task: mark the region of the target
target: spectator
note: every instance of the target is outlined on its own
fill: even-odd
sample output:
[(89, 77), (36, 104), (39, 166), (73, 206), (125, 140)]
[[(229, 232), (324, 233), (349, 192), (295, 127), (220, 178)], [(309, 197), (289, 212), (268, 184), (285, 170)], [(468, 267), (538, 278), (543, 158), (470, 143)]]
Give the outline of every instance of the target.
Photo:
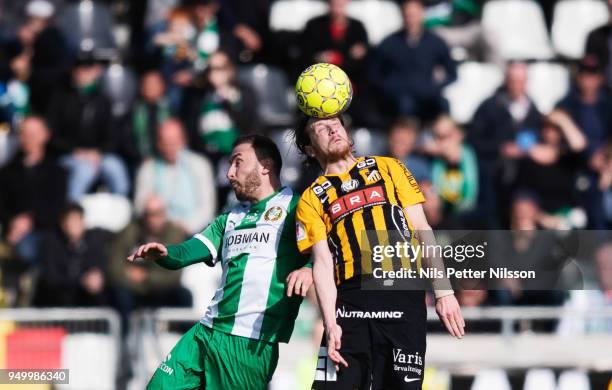
[(432, 163), (432, 179), (434, 187), (443, 199), (446, 213), (455, 214), (455, 217), (464, 219), (467, 227), (469, 218), (476, 209), (479, 183), (477, 159), (471, 147), (464, 142), (464, 133), (450, 117), (442, 116), (435, 121), (432, 127), (432, 132), (435, 138), (434, 151), (435, 158)]
[(41, 253), (42, 259), (40, 277), (34, 301), (34, 306), (98, 306), (108, 304), (108, 299), (106, 273), (108, 233), (99, 229), (85, 230), (84, 211), (82, 207), (75, 203), (70, 203), (61, 213), (59, 230), (50, 232), (43, 240)]
[(528, 190), (521, 189), (516, 192), (511, 202), (511, 234), (504, 231), (491, 231), (488, 241), (490, 248), (495, 248), (495, 253), (488, 257), (492, 265), (498, 267), (506, 267), (512, 270), (536, 270), (536, 279), (502, 279), (489, 281), (498, 285), (492, 285), (493, 300), (499, 304), (506, 305), (561, 305), (564, 300), (564, 291), (554, 291), (563, 266), (569, 260), (567, 251), (563, 244), (563, 239), (558, 236), (556, 232), (546, 232), (541, 229), (547, 216), (540, 208), (541, 201), (536, 194)]
[(415, 118), (407, 117), (400, 117), (391, 125), (388, 141), (389, 155), (401, 161), (410, 171), (419, 183), (431, 181), (430, 166), (428, 160), (417, 152), (417, 144), (419, 140), (419, 122)]
[[(238, 59), (241, 63), (258, 62), (268, 62), (267, 51), (269, 49), (268, 45), (272, 38), (269, 27), (269, 16), (271, 4), (271, 0), (226, 0), (220, 1), (221, 7), (221, 13), (225, 18), (227, 27), (231, 30), (238, 54)], [(224, 46), (225, 50), (229, 50), (229, 48)]]
[(175, 8), (169, 15), (165, 30), (156, 34), (153, 38), (153, 42), (156, 47), (160, 49), (162, 58), (161, 71), (168, 88), (167, 92), (171, 109), (175, 113), (179, 111), (182, 103), (183, 92), (184, 88), (190, 86), (193, 81), (193, 65), (198, 55), (194, 46), (194, 40), (196, 37), (196, 31), (195, 27), (192, 23), (190, 14), (186, 9), (180, 8)]
[(70, 57), (66, 40), (64, 36), (54, 23), (55, 8), (51, 2), (46, 0), (33, 0), (28, 3), (26, 10), (28, 20), (25, 27), (32, 38), (31, 54), (29, 66), (30, 70), (29, 85), (31, 92), (31, 107), (34, 112), (45, 113), (50, 102), (49, 92), (58, 88), (70, 66)]
[(205, 82), (202, 89), (193, 89), (190, 106), (187, 113), (189, 128), (196, 130), (191, 132), (190, 136), (191, 142), (195, 150), (203, 152), (212, 159), (216, 171), (217, 199), (225, 199), (231, 190), (226, 174), (229, 163), (229, 156), (234, 142), (240, 134), (252, 131), (257, 128), (256, 101), (254, 94), (249, 88), (238, 84), (236, 77), (236, 69), (228, 53), (219, 51), (212, 54), (209, 58), (205, 74)]
[(603, 147), (601, 155), (602, 156), (599, 171), (598, 189), (603, 193), (603, 206), (604, 210), (603, 214), (604, 222), (604, 227), (608, 227), (612, 225), (612, 142), (609, 142)]
[(519, 149), (531, 146), (536, 140), (536, 134), (541, 122), (541, 115), (533, 102), (526, 93), (527, 79), (527, 69), (526, 64), (518, 62), (508, 64), (504, 85), (497, 90), (494, 95), (485, 100), (476, 110), (468, 136), (468, 141), (474, 148), (479, 162), (480, 182), (481, 193), (479, 203), (483, 210), (484, 215), (488, 216), (490, 225), (499, 226), (501, 222), (501, 215), (506, 215), (509, 201), (505, 196), (514, 179), (516, 169), (512, 157)]
[(587, 212), (590, 227), (598, 229), (605, 229), (602, 194), (597, 185), (599, 171), (601, 171), (601, 150), (606, 140), (610, 138), (612, 123), (612, 102), (603, 85), (604, 81), (603, 70), (594, 55), (586, 57), (581, 61), (576, 78), (576, 87), (557, 106), (567, 112), (581, 129), (588, 141), (586, 156), (591, 163), (581, 169), (581, 176), (586, 179), (586, 185), (581, 195), (581, 203)]
[(135, 204), (137, 212), (142, 213), (147, 199), (154, 194), (158, 194), (166, 205), (169, 219), (190, 234), (194, 234), (202, 230), (211, 219), (216, 211), (216, 202), (214, 180), (214, 172), (211, 163), (205, 158), (187, 149), (185, 134), (181, 122), (175, 119), (169, 119), (160, 125), (157, 138), (157, 147), (160, 156), (145, 161), (138, 170), (135, 189)]
[(169, 272), (163, 269), (153, 262), (130, 263), (126, 261), (127, 254), (133, 253), (141, 242), (151, 242), (179, 243), (185, 239), (184, 231), (167, 220), (165, 206), (162, 200), (156, 196), (152, 196), (145, 201), (142, 218), (134, 221), (118, 234), (112, 246), (109, 267), (110, 274), (114, 287), (114, 293), (117, 306), (124, 322), (124, 331), (131, 311), (143, 307), (161, 307), (165, 306), (180, 307), (191, 307), (191, 293), (185, 288), (181, 286), (181, 271)]
[(43, 119), (36, 116), (29, 116), (22, 122), (19, 134), (19, 153), (0, 173), (0, 224), (6, 227), (6, 234), (5, 238), (8, 244), (13, 247), (16, 255), (30, 265), (34, 263), (39, 259), (38, 245), (42, 233), (55, 225), (61, 208), (65, 201), (65, 193), (66, 173), (57, 163), (48, 156), (46, 149), (49, 138), (49, 131)]
[(143, 75), (141, 79), (140, 90), (141, 97), (134, 105), (130, 126), (130, 133), (132, 140), (130, 150), (126, 151), (130, 156), (132, 161), (138, 164), (145, 158), (151, 157), (155, 151), (155, 142), (159, 125), (165, 121), (171, 116), (169, 104), (165, 96), (165, 83), (160, 73), (156, 71), (149, 71)]
[(544, 118), (541, 128), (538, 141), (534, 144), (525, 148), (518, 147), (510, 149), (512, 158), (520, 159), (516, 186), (533, 190), (538, 196), (541, 201), (542, 208), (549, 213), (565, 213), (577, 205), (575, 182), (577, 171), (584, 159), (583, 151), (587, 148), (587, 140), (582, 132), (565, 112), (556, 110)]
[[(588, 34), (585, 45), (585, 56), (593, 55), (597, 58), (597, 62), (603, 66), (607, 88), (612, 90), (612, 63), (610, 59), (611, 52), (609, 46), (609, 42), (612, 37), (612, 16), (608, 23), (594, 29)], [(612, 0), (608, 0), (608, 8), (612, 8)]]
[[(229, 29), (236, 25), (236, 20), (227, 20), (232, 18), (229, 1), (209, 0), (202, 1), (194, 1), (193, 12), (197, 33), (195, 43), (197, 58), (195, 64), (196, 71), (202, 71), (206, 69), (209, 57), (219, 50), (225, 50), (234, 57), (237, 55), (237, 42)], [(245, 39), (249, 42), (248, 47), (257, 48), (261, 48), (262, 43), (260, 37), (251, 29), (245, 26), (243, 33)], [(225, 14), (225, 18), (221, 18), (221, 14)]]
[(389, 36), (380, 44), (375, 52), (371, 69), (372, 81), (381, 91), (397, 114), (403, 115), (416, 116), (422, 119), (433, 119), (442, 112), (448, 112), (448, 103), (442, 96), (442, 89), (457, 78), (456, 66), (450, 55), (449, 50), (443, 40), (436, 35), (424, 29), (424, 8), (422, 0), (405, 0), (402, 7), (405, 28)]
[(350, 0), (329, 0), (329, 13), (312, 19), (307, 23), (300, 39), (300, 46), (303, 52), (305, 66), (321, 62), (332, 63), (342, 68), (350, 77), (355, 91), (354, 98), (348, 112), (359, 123), (373, 122), (368, 116), (372, 108), (372, 104), (367, 98), (367, 94), (360, 92), (368, 90), (366, 61), (369, 49), (367, 32), (361, 22), (347, 16), (347, 6)]
[(71, 201), (76, 201), (89, 191), (99, 177), (113, 194), (127, 195), (129, 190), (129, 180), (126, 167), (123, 162), (116, 154), (116, 136), (111, 118), (111, 102), (100, 92), (99, 79), (103, 70), (101, 65), (88, 60), (82, 60), (73, 70), (73, 84), (55, 93), (49, 106), (48, 119), (53, 133), (51, 143), (55, 150), (63, 155), (61, 159), (62, 164), (69, 170), (68, 197)]

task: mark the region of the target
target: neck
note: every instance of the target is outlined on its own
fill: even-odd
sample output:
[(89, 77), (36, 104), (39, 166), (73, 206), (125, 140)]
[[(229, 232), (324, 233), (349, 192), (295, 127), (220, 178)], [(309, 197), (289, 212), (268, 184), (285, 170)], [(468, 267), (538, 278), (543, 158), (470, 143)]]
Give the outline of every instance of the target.
[(262, 184), (258, 190), (253, 194), (253, 198), (249, 201), (253, 204), (267, 198), (276, 192), (280, 189), (281, 185), (280, 181), (276, 178), (270, 180), (270, 184)]
[(44, 154), (45, 156), (44, 150), (35, 150), (37, 151), (32, 151), (24, 155), (24, 164), (27, 166), (31, 166), (35, 165), (39, 163), (44, 159)]
[(331, 17), (332, 21), (338, 23), (343, 23), (347, 21), (347, 16), (342, 14), (332, 14)]
[(326, 161), (322, 164), (321, 164), (324, 168), (324, 174), (336, 174), (345, 172), (349, 170), (352, 165), (357, 161), (355, 157), (351, 152), (344, 157), (333, 161)]
[(416, 26), (407, 26), (406, 28), (407, 34), (409, 39), (414, 40), (419, 39), (422, 34), (423, 28), (420, 24)]
[(597, 91), (583, 91), (580, 96), (580, 99), (583, 103), (588, 104), (592, 104), (597, 102), (598, 95)]

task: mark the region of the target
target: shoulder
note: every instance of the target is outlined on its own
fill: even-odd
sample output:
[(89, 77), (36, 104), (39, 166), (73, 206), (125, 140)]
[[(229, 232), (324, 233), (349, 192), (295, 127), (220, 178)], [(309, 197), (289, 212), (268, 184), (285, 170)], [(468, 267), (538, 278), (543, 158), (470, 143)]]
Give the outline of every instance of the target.
[(391, 34), (385, 38), (383, 40), (379, 45), (379, 48), (384, 50), (386, 48), (397, 45), (403, 42), (404, 41), (402, 38), (404, 33), (403, 29), (395, 32)]
[(596, 28), (589, 33), (587, 38), (588, 40), (595, 39), (600, 39), (605, 38), (605, 37), (611, 29), (611, 25), (607, 24), (600, 27)]

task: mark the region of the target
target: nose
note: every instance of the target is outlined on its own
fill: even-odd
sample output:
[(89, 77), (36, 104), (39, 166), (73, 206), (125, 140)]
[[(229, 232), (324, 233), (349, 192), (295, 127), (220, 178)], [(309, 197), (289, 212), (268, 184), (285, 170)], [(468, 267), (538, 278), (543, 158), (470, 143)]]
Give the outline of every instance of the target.
[(234, 164), (232, 164), (228, 169), (226, 176), (228, 180), (232, 180), (235, 176), (235, 171)]

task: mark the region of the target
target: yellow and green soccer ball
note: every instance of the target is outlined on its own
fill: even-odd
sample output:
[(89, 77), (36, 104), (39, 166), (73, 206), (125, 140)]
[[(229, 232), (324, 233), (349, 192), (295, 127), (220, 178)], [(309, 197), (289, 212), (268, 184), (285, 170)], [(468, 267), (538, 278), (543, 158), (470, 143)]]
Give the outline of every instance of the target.
[(350, 80), (346, 74), (342, 69), (335, 65), (327, 63), (317, 63), (306, 68), (299, 76), (295, 87), (298, 105), (301, 111), (309, 116), (319, 118), (328, 118), (339, 114), (345, 111), (350, 105), (352, 98), (352, 88)]

